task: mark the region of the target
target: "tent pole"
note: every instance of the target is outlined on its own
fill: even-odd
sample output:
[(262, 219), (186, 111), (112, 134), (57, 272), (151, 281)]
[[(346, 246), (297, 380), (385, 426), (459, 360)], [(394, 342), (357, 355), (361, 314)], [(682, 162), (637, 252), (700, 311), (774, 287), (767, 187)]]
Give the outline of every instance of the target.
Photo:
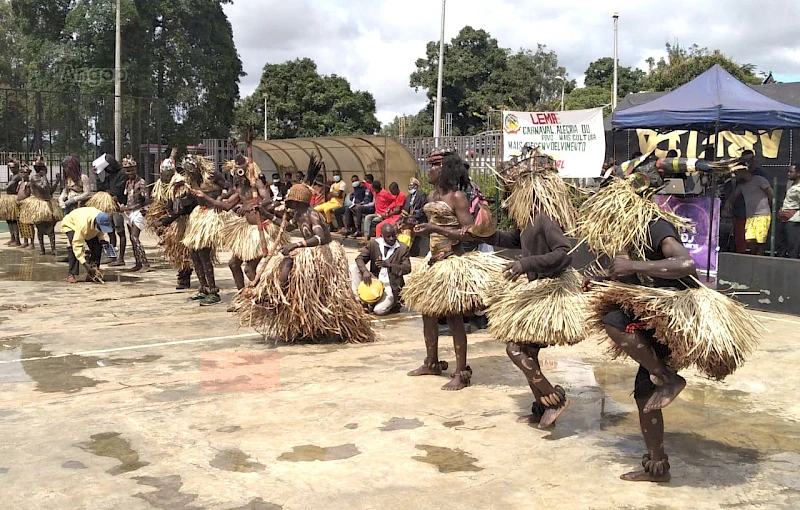
[[(708, 238), (707, 261), (706, 282), (710, 284), (710, 271), (712, 255), (713, 235), (713, 226), (715, 218), (716, 183), (716, 176), (714, 172), (711, 172), (710, 215), (710, 220)], [(719, 120), (716, 121), (715, 126), (714, 152), (712, 156), (712, 161), (716, 161), (719, 141)]]

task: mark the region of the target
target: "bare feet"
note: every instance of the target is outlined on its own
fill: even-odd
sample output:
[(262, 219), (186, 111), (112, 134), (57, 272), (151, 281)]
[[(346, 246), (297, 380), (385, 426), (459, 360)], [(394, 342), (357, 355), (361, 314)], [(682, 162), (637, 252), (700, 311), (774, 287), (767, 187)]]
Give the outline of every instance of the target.
[(70, 284), (74, 284), (77, 283), (77, 279), (74, 275), (70, 274), (66, 279), (66, 283)]
[(440, 389), (448, 391), (457, 391), (465, 388), (470, 385), (470, 381), (472, 376), (472, 371), (470, 367), (465, 368), (467, 369), (455, 373), (451, 376), (451, 380)]
[(109, 267), (121, 267), (125, 266), (125, 264), (124, 260), (122, 260), (118, 259), (108, 264)]
[(140, 273), (147, 273), (151, 271), (151, 267), (148, 265), (140, 268), (137, 272)]
[(557, 419), (566, 409), (570, 403), (569, 399), (565, 399), (563, 403), (560, 407), (554, 408), (547, 408), (539, 423), (538, 428), (543, 429), (550, 427), (554, 425)]
[(658, 386), (648, 400), (643, 410), (644, 414), (660, 409), (664, 408), (671, 404), (686, 386), (686, 380), (677, 374), (671, 374), (664, 385)]
[(24, 244), (20, 245), (18, 245), (18, 247), (23, 248), (27, 248), (29, 247), (29, 243), (26, 241)]
[(136, 265), (131, 268), (128, 269), (129, 272), (137, 272), (142, 269), (142, 266), (140, 265)]
[(407, 375), (412, 377), (416, 376), (435, 375), (441, 375), (443, 370), (447, 370), (449, 364), (445, 361), (439, 361), (439, 362), (428, 364), (430, 363), (424, 363), (422, 366), (415, 370), (408, 372)]
[(665, 483), (671, 481), (671, 476), (669, 471), (659, 474), (651, 473), (647, 472), (643, 469), (634, 471), (621, 475), (620, 478), (625, 481), (640, 482), (648, 482)]

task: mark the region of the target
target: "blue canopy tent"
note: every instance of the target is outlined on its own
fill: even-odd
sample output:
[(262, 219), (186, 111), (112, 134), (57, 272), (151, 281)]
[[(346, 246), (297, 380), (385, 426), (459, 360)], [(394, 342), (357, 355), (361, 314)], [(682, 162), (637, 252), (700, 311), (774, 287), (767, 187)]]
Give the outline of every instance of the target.
[[(714, 146), (719, 147), (719, 130), (757, 132), (767, 130), (800, 128), (800, 109), (777, 101), (761, 94), (735, 78), (719, 65), (715, 65), (690, 82), (671, 92), (646, 103), (612, 113), (612, 133), (618, 130), (643, 128), (661, 130), (683, 129), (715, 134)], [(711, 252), (709, 248), (706, 274), (710, 276)], [(774, 257), (775, 227), (773, 217), (772, 250)], [(713, 225), (715, 208), (712, 201), (711, 220)], [(712, 199), (716, 188), (712, 173)], [(713, 227), (709, 231), (709, 246), (710, 248)]]
[(642, 128), (655, 129), (683, 129), (706, 132), (715, 132), (719, 130), (747, 130), (751, 131), (800, 128), (800, 108), (781, 103), (765, 96), (739, 81), (717, 64), (690, 82), (667, 94), (647, 103), (612, 113), (612, 126), (613, 130)]

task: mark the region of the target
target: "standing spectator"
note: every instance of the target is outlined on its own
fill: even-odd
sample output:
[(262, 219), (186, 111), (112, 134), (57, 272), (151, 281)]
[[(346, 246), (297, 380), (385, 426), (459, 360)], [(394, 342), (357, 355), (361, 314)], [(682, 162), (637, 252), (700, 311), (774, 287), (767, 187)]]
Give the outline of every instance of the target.
[(329, 229), (331, 228), (332, 222), (332, 212), (342, 207), (344, 202), (346, 186), (346, 182), (342, 181), (340, 170), (333, 170), (333, 183), (330, 187), (329, 193), (329, 197), (327, 201), (315, 207), (315, 211), (323, 213)]
[(383, 189), (381, 182), (377, 180), (372, 183), (375, 207), (375, 213), (367, 215), (364, 219), (362, 233), (356, 235), (356, 237), (366, 237), (368, 241), (371, 236), (371, 231), (373, 223), (378, 223), (383, 220), (383, 216), (387, 213), (396, 199), (394, 195), (388, 191)]
[(411, 273), (411, 267), (409, 251), (407, 246), (397, 241), (397, 231), (393, 225), (385, 224), (380, 232), (381, 237), (371, 241), (365, 246), (357, 257), (355, 263), (350, 265), (350, 273), (353, 292), (358, 296), (358, 286), (363, 281), (369, 286), (373, 277), (378, 279), (384, 284), (384, 293), (380, 300), (372, 306), (372, 312), (380, 317), (400, 310), (400, 293), (405, 284), (404, 275)]
[(739, 196), (744, 197), (746, 219), (744, 237), (752, 255), (764, 255), (771, 222), (771, 203), (773, 196), (773, 191), (767, 179), (754, 174), (750, 169), (740, 169), (736, 174), (737, 180), (742, 179), (724, 205), (725, 211), (730, 212)]
[(789, 166), (788, 179), (792, 181), (790, 186), (787, 186), (787, 192), (782, 207), (779, 212), (779, 218), (784, 224), (787, 241), (787, 257), (795, 259), (800, 259), (800, 173), (796, 162)]
[(403, 192), (401, 192), (397, 183), (394, 182), (390, 184), (389, 191), (395, 196), (395, 200), (381, 222), (376, 228), (376, 233), (382, 232), (381, 228), (386, 223), (396, 226), (401, 217), (406, 200), (407, 195)]
[(419, 182), (416, 178), (412, 178), (409, 184), (408, 192), (401, 217), (398, 222), (400, 235), (397, 238), (411, 248), (414, 238), (414, 226), (428, 222), (423, 209), (427, 201), (427, 195), (419, 189)]

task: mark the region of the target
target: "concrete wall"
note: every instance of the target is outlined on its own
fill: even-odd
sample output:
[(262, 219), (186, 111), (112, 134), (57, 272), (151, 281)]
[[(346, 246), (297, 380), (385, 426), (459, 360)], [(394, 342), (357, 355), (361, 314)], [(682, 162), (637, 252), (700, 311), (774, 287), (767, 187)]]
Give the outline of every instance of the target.
[(753, 296), (749, 294), (735, 295), (736, 299), (754, 309), (796, 315), (800, 315), (800, 284), (800, 260), (768, 257), (762, 257), (723, 252), (719, 254), (718, 289), (722, 291), (729, 289), (745, 292), (754, 292)]

